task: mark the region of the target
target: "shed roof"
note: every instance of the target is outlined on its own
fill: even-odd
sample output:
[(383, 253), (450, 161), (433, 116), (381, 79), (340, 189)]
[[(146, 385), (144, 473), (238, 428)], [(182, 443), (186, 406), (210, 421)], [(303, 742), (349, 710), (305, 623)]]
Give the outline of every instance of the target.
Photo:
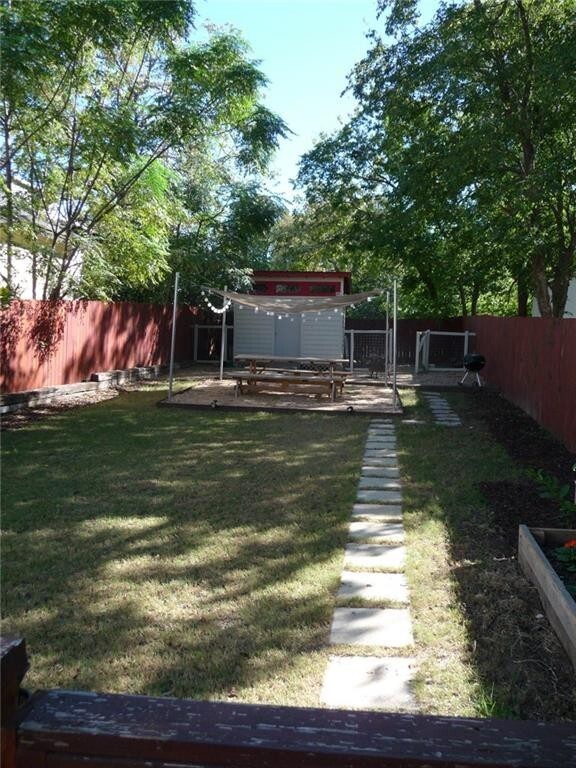
[(305, 280), (324, 280), (328, 279), (339, 280), (343, 280), (344, 289), (344, 293), (350, 293), (351, 287), (351, 272), (333, 271), (311, 271), (289, 270), (254, 270), (253, 275), (254, 281), (271, 280), (284, 280), (289, 281), (290, 279)]

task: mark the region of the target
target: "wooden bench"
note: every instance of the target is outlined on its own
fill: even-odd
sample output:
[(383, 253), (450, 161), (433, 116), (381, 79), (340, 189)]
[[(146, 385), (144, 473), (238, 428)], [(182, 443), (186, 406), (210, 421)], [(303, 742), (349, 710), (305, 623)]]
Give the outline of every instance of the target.
[(271, 384), (279, 386), (284, 390), (290, 385), (318, 386), (325, 389), (333, 402), (338, 394), (342, 394), (345, 379), (345, 375), (310, 374), (310, 372), (301, 372), (293, 371), (280, 373), (268, 370), (261, 373), (240, 372), (236, 373), (226, 373), (225, 378), (236, 380), (235, 398), (244, 393), (244, 386), (246, 386), (249, 392), (254, 392), (259, 386), (264, 387)]

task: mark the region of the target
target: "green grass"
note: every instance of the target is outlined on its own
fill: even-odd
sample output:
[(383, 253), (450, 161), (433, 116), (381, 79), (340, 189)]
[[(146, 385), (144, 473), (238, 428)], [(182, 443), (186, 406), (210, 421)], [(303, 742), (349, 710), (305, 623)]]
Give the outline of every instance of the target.
[[(164, 385), (152, 384), (97, 405), (64, 412), (3, 435), (3, 632), (25, 636), (31, 660), (26, 687), (56, 687), (316, 707), (328, 655), (351, 652), (348, 646), (329, 647), (328, 638), (340, 577), (369, 418), (322, 414), (241, 413), (156, 408)], [(445, 395), (463, 420), (462, 428), (439, 427), (415, 390), (401, 392), (407, 416), (426, 420), (418, 426), (396, 422), (415, 648), (391, 652), (416, 656), (415, 694), (421, 712), (455, 716), (573, 718), (576, 706), (571, 675), (557, 665), (557, 639), (532, 618), (540, 609), (512, 558), (498, 558), (493, 517), (478, 489), (479, 482), (516, 479), (521, 472), (489, 434), (476, 411), (473, 394), (455, 391)], [(536, 631), (542, 640), (534, 659), (522, 654), (523, 640)], [(380, 654), (382, 649), (355, 647), (354, 654)]]
[(464, 422), (460, 428), (448, 428), (435, 424), (428, 406), (415, 390), (402, 392), (407, 416), (425, 419), (427, 423), (418, 427), (400, 423), (398, 430), (399, 459), (404, 493), (404, 522), (407, 533), (407, 575), (410, 587), (418, 672), (415, 689), (423, 713), (465, 716), (553, 719), (575, 716), (576, 700), (569, 666), (552, 632), (532, 617), (542, 611), (535, 594), (519, 572), (515, 557), (502, 557), (496, 526), (490, 509), (478, 488), (481, 481), (517, 480), (523, 472), (489, 434), (474, 401), (474, 393), (454, 391), (444, 395)]
[(368, 420), (316, 414), (240, 414), (156, 408), (158, 390), (153, 388), (69, 412), (3, 435), (3, 631), (26, 637), (32, 663), (26, 686), (71, 688), (303, 705), (316, 703), (327, 654), (327, 640)]

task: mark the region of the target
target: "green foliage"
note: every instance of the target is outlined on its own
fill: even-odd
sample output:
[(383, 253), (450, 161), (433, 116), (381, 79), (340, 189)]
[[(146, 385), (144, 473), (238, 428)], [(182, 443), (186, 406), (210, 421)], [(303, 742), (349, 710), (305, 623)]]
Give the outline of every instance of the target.
[[(413, 0), (380, 0), (379, 10), (386, 15), (386, 32), (398, 35), (391, 43), (373, 34), (369, 51), (353, 70), (349, 86), (359, 103), (356, 115), (335, 135), (324, 138), (302, 159), (299, 180), (313, 217), (319, 204), (330, 211), (333, 233), (348, 241), (361, 230), (362, 252), (356, 251), (360, 260), (374, 263), (368, 270), (376, 274), (394, 266), (410, 305), (436, 314), (475, 313), (485, 308), (511, 312), (511, 288), (517, 289), (519, 313), (526, 312), (531, 282), (543, 314), (562, 315), (569, 280), (576, 271), (576, 200), (573, 194), (576, 166), (574, 68), (576, 61), (576, 3), (572, 0), (520, 0), (498, 3), (481, 0), (444, 2), (427, 28), (416, 27), (417, 3)], [(510, 298), (504, 303), (497, 298), (503, 293)]]
[[(542, 470), (537, 470), (530, 473), (531, 478), (538, 484), (540, 497), (546, 499), (550, 499), (556, 501), (560, 510), (564, 517), (565, 523), (568, 526), (576, 523), (576, 503), (571, 500), (571, 495), (574, 491), (569, 484), (562, 484), (554, 476), (550, 475)], [(573, 470), (576, 471), (576, 464)]]
[(576, 547), (561, 547), (554, 549), (553, 553), (555, 558), (565, 566), (568, 571), (576, 573)]
[[(112, 298), (130, 290), (140, 291), (159, 284), (172, 267), (171, 242), (200, 211), (179, 195), (195, 183), (183, 180), (184, 169), (204, 164), (223, 168), (202, 180), (215, 185), (195, 199), (210, 198), (235, 185), (239, 172), (249, 177), (253, 186), (287, 127), (259, 102), (266, 80), (236, 35), (214, 33), (206, 43), (189, 43), (194, 9), (190, 0), (167, 0), (161, 3), (137, 0), (23, 0), (3, 9), (1, 20), (5, 51), (2, 63), (4, 109), (1, 118), (4, 135), (5, 204), (0, 212), (5, 223), (9, 277), (13, 243), (24, 240), (36, 263), (42, 298), (76, 295)], [(228, 218), (238, 221), (243, 217), (232, 212)], [(214, 212), (202, 209), (208, 219)]]

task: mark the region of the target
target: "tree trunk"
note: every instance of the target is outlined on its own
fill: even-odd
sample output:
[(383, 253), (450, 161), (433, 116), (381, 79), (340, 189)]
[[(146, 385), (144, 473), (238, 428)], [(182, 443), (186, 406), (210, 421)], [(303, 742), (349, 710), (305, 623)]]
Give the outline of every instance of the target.
[(528, 317), (528, 309), (530, 294), (528, 285), (524, 275), (520, 274), (517, 279), (517, 314), (521, 317)]
[(548, 317), (552, 316), (552, 307), (544, 265), (544, 260), (543, 256), (540, 252), (533, 255), (531, 261), (532, 275), (532, 279), (540, 315), (543, 317)]
[(564, 314), (567, 300), (570, 281), (574, 275), (574, 270), (575, 266), (574, 261), (575, 241), (574, 246), (570, 245), (562, 249), (554, 275), (551, 287), (553, 316), (561, 318)]
[(10, 118), (7, 106), (5, 101), (4, 106), (3, 134), (5, 153), (5, 181), (6, 187), (5, 191), (6, 201), (6, 252), (7, 256), (6, 263), (6, 281), (8, 289), (12, 294), (13, 287), (12, 283), (13, 279), (12, 261), (13, 259), (13, 236), (14, 218), (13, 195), (13, 178), (10, 151), (10, 130), (9, 126)]

